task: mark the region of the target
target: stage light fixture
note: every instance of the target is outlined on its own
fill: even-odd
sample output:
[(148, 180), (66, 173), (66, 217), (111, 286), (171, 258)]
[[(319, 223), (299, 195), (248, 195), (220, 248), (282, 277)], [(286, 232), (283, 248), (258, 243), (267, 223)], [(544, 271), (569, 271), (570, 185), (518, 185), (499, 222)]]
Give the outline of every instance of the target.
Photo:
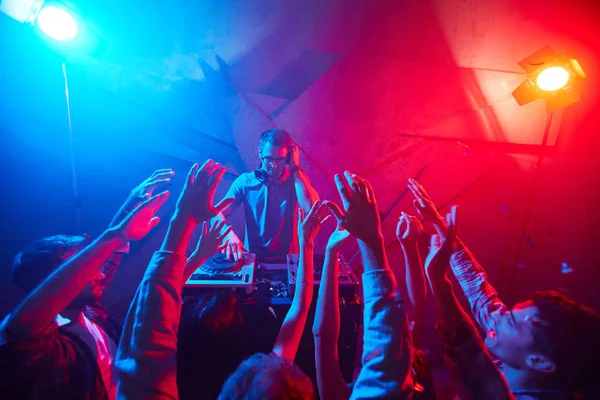
[(78, 28), (75, 18), (64, 8), (52, 5), (48, 5), (41, 9), (37, 17), (37, 23), (40, 29), (46, 34), (55, 40), (64, 41), (74, 39), (77, 34)]
[(74, 39), (77, 35), (78, 31), (78, 25), (72, 9), (66, 1), (62, 2), (54, 1), (47, 3), (43, 0), (0, 0), (0, 11), (20, 22), (33, 24), (36, 23), (41, 31), (53, 39), (60, 41), (66, 41)]
[(520, 106), (539, 99), (545, 99), (547, 111), (552, 112), (579, 101), (580, 97), (580, 83), (586, 76), (577, 60), (563, 56), (546, 46), (518, 63), (527, 72), (527, 79), (512, 92), (513, 96)]

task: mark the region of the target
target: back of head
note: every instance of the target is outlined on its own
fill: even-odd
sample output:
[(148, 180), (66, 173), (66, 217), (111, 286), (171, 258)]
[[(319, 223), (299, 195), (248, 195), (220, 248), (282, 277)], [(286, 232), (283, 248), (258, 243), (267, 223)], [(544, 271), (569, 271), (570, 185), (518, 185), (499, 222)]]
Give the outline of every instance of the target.
[(203, 295), (197, 299), (185, 303), (182, 310), (178, 335), (177, 368), (177, 380), (181, 399), (198, 399), (198, 393), (202, 393), (207, 398), (216, 398), (219, 393), (224, 382), (246, 356), (245, 333), (240, 307), (236, 296), (230, 292), (219, 292)]
[(541, 319), (545, 324), (539, 328), (540, 333), (534, 337), (534, 350), (549, 357), (556, 365), (556, 371), (548, 377), (557, 389), (573, 391), (581, 391), (595, 384), (600, 372), (600, 315), (590, 308), (586, 307), (562, 294), (553, 291), (537, 292), (532, 301), (539, 311)]
[(274, 128), (269, 130), (262, 132), (260, 138), (260, 147), (263, 148), (267, 143), (275, 147), (284, 147), (289, 150), (292, 146), (293, 143), (291, 137), (288, 132), (283, 129), (279, 128)]
[(286, 400), (315, 399), (315, 391), (310, 379), (293, 363), (273, 354), (269, 355), (258, 353), (244, 361), (226, 381), (219, 396), (219, 400), (236, 400), (240, 399), (251, 400), (272, 400), (281, 399)]
[(27, 292), (31, 292), (64, 262), (85, 247), (89, 243), (90, 238), (83, 236), (61, 235), (57, 235), (34, 241), (28, 245), (16, 255), (13, 261), (13, 278), (16, 284), (22, 289)]

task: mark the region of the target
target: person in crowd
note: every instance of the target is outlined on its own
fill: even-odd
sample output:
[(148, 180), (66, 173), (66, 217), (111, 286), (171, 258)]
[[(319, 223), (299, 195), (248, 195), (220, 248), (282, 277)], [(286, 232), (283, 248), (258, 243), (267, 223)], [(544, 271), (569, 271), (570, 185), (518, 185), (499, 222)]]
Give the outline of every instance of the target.
[[(397, 399), (410, 398), (413, 392), (413, 383), (411, 372), (413, 361), (413, 349), (411, 335), (403, 299), (398, 292), (395, 278), (388, 264), (375, 194), (369, 182), (346, 171), (343, 177), (335, 175), (335, 180), (342, 202), (343, 210), (334, 202), (326, 202), (341, 228), (357, 238), (364, 265), (362, 277), (364, 296), (364, 341), (362, 353), (362, 367), (349, 398), (354, 399), (392, 398)], [(328, 353), (319, 354), (321, 364), (326, 357), (330, 366), (333, 362), (330, 348)], [(341, 386), (338, 374), (330, 374), (333, 378), (337, 387)], [(319, 380), (323, 382), (330, 377), (324, 376)], [(329, 316), (322, 318), (327, 321)], [(326, 310), (332, 310), (331, 305)], [(324, 392), (330, 391), (324, 387)]]
[(287, 254), (298, 252), (298, 241), (295, 214), (298, 207), (307, 212), (319, 197), (316, 191), (311, 185), (308, 177), (300, 166), (300, 154), (289, 133), (282, 129), (276, 128), (261, 133), (258, 151), (262, 166), (254, 171), (242, 174), (232, 184), (224, 198), (235, 200), (217, 216), (224, 221), (238, 206), (243, 205), (245, 218), (245, 245), (233, 231), (226, 238), (227, 245), (224, 251), (228, 258), (240, 259), (243, 251), (249, 251), (257, 255), (260, 260), (284, 260)]
[(415, 399), (435, 399), (435, 384), (430, 366), (425, 352), (421, 350), (427, 293), (426, 283), (419, 250), (419, 240), (424, 232), (424, 227), (417, 218), (402, 212), (396, 228), (396, 235), (404, 256), (405, 264), (405, 278), (407, 293), (413, 309), (412, 324), (412, 336), (414, 344), (415, 359), (412, 370), (415, 383)]
[(320, 201), (316, 201), (307, 214), (302, 209), (298, 209), (298, 232), (300, 247), (296, 288), (291, 306), (285, 318), (271, 353), (267, 355), (257, 354), (244, 361), (224, 384), (219, 400), (246, 399), (250, 400), (303, 399), (315, 399), (315, 392), (311, 381), (293, 362), (295, 358), (306, 322), (313, 297), (314, 285), (314, 240), (321, 227), (330, 216), (323, 214), (327, 209)]
[(338, 282), (340, 264), (338, 260), (341, 249), (351, 236), (349, 232), (343, 228), (339, 220), (336, 228), (329, 238), (326, 246), (325, 255), (312, 330), (314, 338), (316, 375), (319, 395), (322, 400), (338, 399), (348, 400), (350, 392), (342, 374), (339, 363), (338, 342), (340, 331), (340, 306)]
[(221, 391), (224, 382), (248, 355), (248, 343), (246, 343), (246, 331), (239, 301), (236, 295), (231, 291), (207, 292), (195, 299), (186, 301), (182, 308), (177, 340), (177, 383), (180, 400), (196, 400), (200, 398), (199, 393), (206, 399), (216, 399)]
[(438, 329), (442, 338), (446, 363), (454, 380), (460, 399), (514, 399), (506, 381), (494, 363), (475, 327), (460, 305), (454, 294), (451, 282), (447, 274), (450, 257), (456, 244), (456, 212), (457, 208), (453, 205), (451, 213), (447, 217), (448, 225), (444, 236), (433, 235), (431, 239), (430, 250), (425, 262), (425, 269), (436, 304), (439, 318)]
[(16, 255), (13, 266), (14, 280), (28, 295), (4, 320), (0, 327), (0, 390), (3, 398), (28, 399), (114, 399), (116, 395), (116, 377), (113, 370), (113, 362), (121, 333), (121, 325), (109, 315), (100, 302), (123, 256), (129, 250), (129, 241), (142, 239), (159, 221), (155, 214), (168, 198), (168, 191), (152, 197), (154, 189), (169, 182), (173, 174), (172, 170), (159, 170), (133, 190), (127, 200), (119, 210), (107, 230), (94, 240), (87, 236), (58, 235), (34, 241)]
[[(489, 283), (484, 270), (461, 240), (455, 237), (456, 244), (451, 253), (450, 266), (470, 304), (472, 314), (485, 335), (485, 346), (500, 363), (500, 370), (504, 376), (513, 395), (520, 399), (571, 399), (595, 385), (599, 373), (596, 360), (600, 354), (600, 345), (597, 339), (600, 335), (600, 316), (594, 311), (557, 292), (541, 292), (509, 309), (499, 298), (496, 291)], [(409, 180), (409, 188), (415, 196), (414, 204), (420, 216), (433, 224), (440, 237), (446, 238), (449, 227), (422, 186), (416, 180)], [(482, 376), (481, 372), (476, 368), (466, 368), (460, 372)], [(482, 377), (482, 381), (495, 382), (493, 369), (486, 369), (492, 378)], [(456, 357), (464, 356), (470, 358), (467, 352), (455, 347)], [(475, 385), (476, 379), (464, 379)]]
[[(183, 284), (198, 266), (219, 250), (224, 237), (229, 233), (230, 227), (224, 228), (224, 222), (213, 223), (209, 230), (207, 221), (221, 212), (234, 199), (225, 199), (217, 205), (213, 205), (215, 191), (226, 169), (209, 159), (201, 168), (196, 164), (191, 168), (178, 201), (166, 235), (160, 250), (155, 253), (134, 298), (127, 316), (124, 331), (115, 364), (119, 372), (118, 397), (126, 399), (147, 398), (180, 398), (177, 383), (177, 340), (181, 311), (181, 291)], [(268, 357), (283, 360), (268, 365), (290, 364), (295, 357), (312, 298), (314, 276), (313, 260), (314, 237), (327, 218), (323, 213), (323, 206), (316, 202), (305, 217), (303, 210), (299, 211), (301, 240), (298, 278), (299, 286), (271, 353)], [(185, 254), (193, 231), (200, 223), (203, 230), (196, 249), (188, 259)], [(198, 398), (205, 398), (201, 387), (197, 392)], [(196, 362), (210, 364), (211, 360), (203, 358)], [(235, 377), (244, 364), (243, 362), (229, 380)], [(222, 392), (220, 396), (227, 396)]]

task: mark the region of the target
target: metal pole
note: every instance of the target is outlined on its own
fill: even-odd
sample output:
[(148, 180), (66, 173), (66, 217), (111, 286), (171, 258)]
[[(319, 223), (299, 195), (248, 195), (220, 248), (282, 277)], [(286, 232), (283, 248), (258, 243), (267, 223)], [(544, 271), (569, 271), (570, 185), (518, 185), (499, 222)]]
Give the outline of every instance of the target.
[(78, 192), (74, 147), (74, 140), (72, 127), (71, 116), (69, 92), (67, 75), (65, 62), (63, 62), (62, 66), (65, 88), (65, 95), (67, 108), (67, 112), (69, 136), (69, 149), (70, 167), (72, 188), (74, 204), (73, 205), (74, 209), (73, 232), (75, 234), (80, 234), (82, 226), (81, 209), (81, 204)]

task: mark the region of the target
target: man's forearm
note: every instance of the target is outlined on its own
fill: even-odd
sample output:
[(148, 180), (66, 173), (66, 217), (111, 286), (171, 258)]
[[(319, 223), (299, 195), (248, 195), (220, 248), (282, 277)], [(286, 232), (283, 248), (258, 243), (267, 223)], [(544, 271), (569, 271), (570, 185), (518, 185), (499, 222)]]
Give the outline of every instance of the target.
[(359, 248), (363, 257), (364, 273), (375, 270), (384, 269), (389, 269), (382, 233), (380, 231), (371, 237), (372, 238), (358, 240)]
[(312, 186), (308, 177), (305, 172), (300, 169), (295, 169), (297, 170), (291, 172), (294, 180), (294, 184), (297, 198), (300, 206), (304, 211), (308, 212), (312, 206), (319, 198), (319, 196), (315, 189)]
[(337, 341), (339, 336), (340, 328), (339, 294), (338, 281), (338, 276), (339, 266), (337, 258), (339, 253), (334, 252), (326, 249), (325, 256), (316, 309), (315, 318), (313, 325), (313, 333), (316, 341), (317, 339), (330, 344), (335, 344), (337, 350)]
[(274, 346), (273, 351), (280, 356), (290, 361), (294, 360), (305, 325), (313, 295), (314, 285), (314, 264), (313, 260), (314, 252), (314, 245), (310, 244), (301, 244), (299, 260), (299, 266), (296, 284), (296, 291), (290, 308), (282, 325)]
[(58, 314), (70, 304), (90, 281), (115, 250), (123, 246), (126, 240), (113, 230), (107, 230), (83, 250), (64, 263), (53, 273), (20, 304), (11, 315), (7, 328), (13, 333), (19, 335), (32, 335), (38, 333), (50, 324)]
[(197, 223), (193, 218), (185, 217), (174, 215), (171, 220), (164, 240), (160, 251), (168, 251), (185, 257), (189, 242)]
[(444, 278), (430, 279), (430, 282), (438, 310), (439, 320), (443, 330), (447, 332), (453, 332), (457, 327), (461, 321), (468, 318), (455, 296), (452, 287), (451, 283), (445, 276)]
[(426, 287), (422, 264), (417, 244), (415, 243), (411, 245), (402, 245), (405, 263), (405, 278), (409, 299), (417, 314), (422, 313), (426, 297)]

